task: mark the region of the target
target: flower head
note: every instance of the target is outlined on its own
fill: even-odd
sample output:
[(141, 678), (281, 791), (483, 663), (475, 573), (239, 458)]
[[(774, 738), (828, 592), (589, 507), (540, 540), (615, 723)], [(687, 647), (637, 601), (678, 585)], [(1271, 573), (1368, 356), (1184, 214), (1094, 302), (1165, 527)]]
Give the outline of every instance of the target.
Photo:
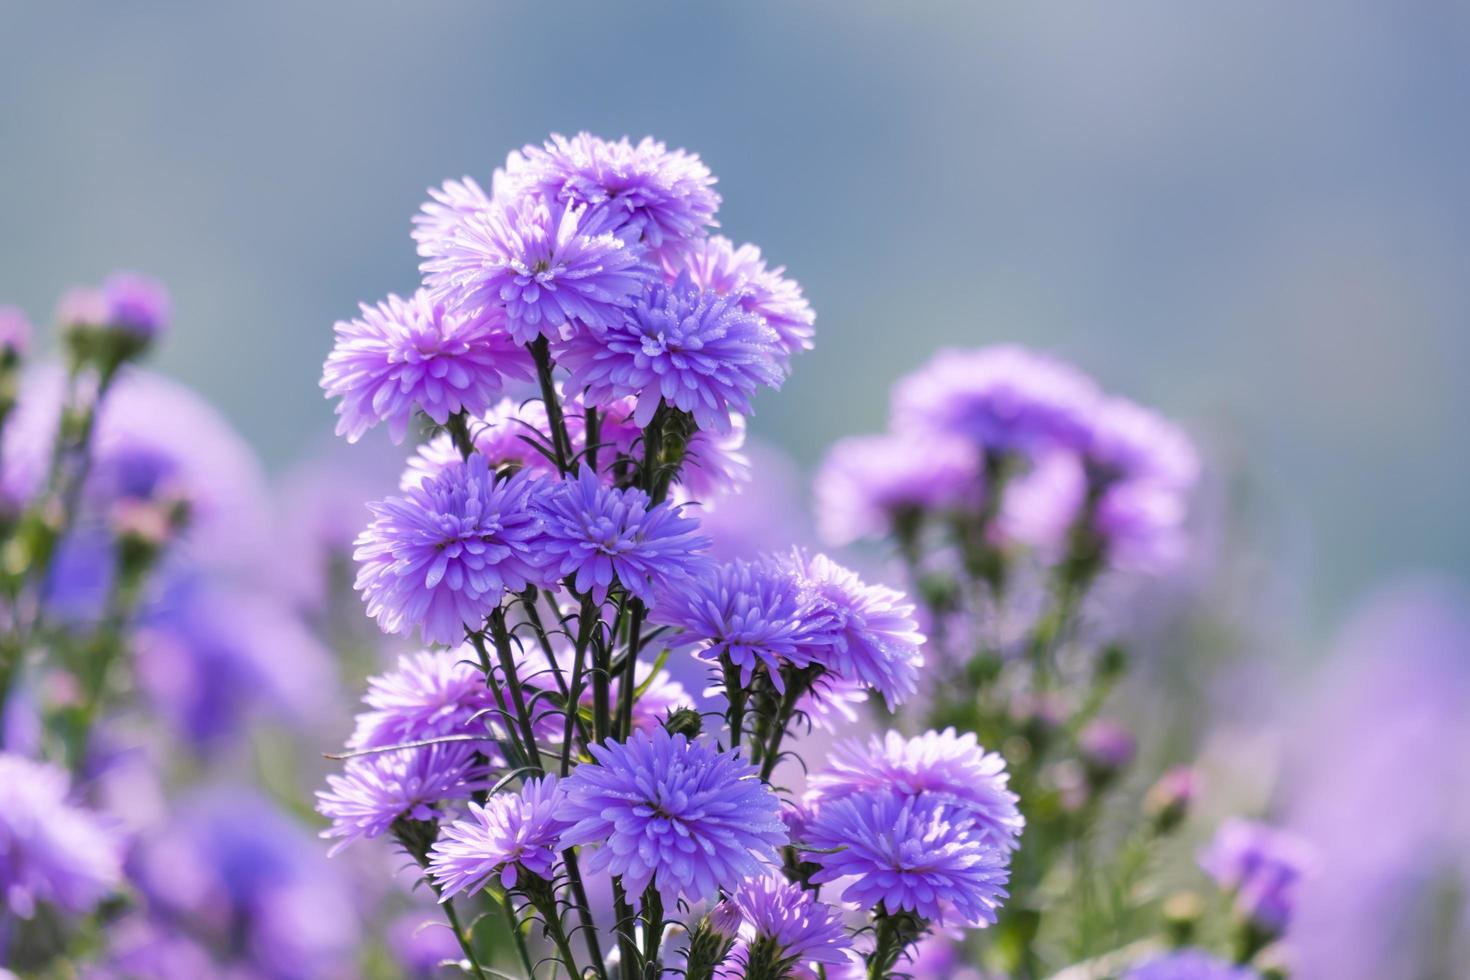
[(956, 436), (928, 433), (862, 436), (840, 440), (829, 452), (814, 482), (820, 526), (824, 537), (835, 544), (846, 544), (863, 537), (878, 537), (891, 533), (905, 517), (964, 504), (978, 505), (980, 494), (980, 453), (974, 444)]
[(545, 557), (547, 577), (570, 578), (577, 591), (589, 593), (600, 603), (614, 582), (646, 602), (653, 603), (655, 585), (686, 576), (698, 566), (698, 553), (708, 547), (708, 541), (698, 533), (698, 522), (682, 516), (679, 509), (664, 502), (650, 507), (648, 495), (639, 490), (604, 487), (590, 468), (583, 467), (576, 476), (568, 476), (541, 498), (539, 514), (544, 526), (537, 545)]
[(336, 323), (336, 345), (327, 359), (321, 384), (329, 398), (339, 398), (337, 432), (354, 442), (378, 422), (387, 422), (394, 442), (401, 442), (416, 408), (442, 426), (456, 412), (480, 413), (490, 407), (509, 379), (528, 379), (531, 375), (530, 357), (505, 332), (498, 308), (476, 317), (448, 311), (422, 289), (406, 300), (394, 295), (375, 305), (362, 304), (362, 318)]
[(785, 362), (798, 351), (813, 349), (815, 315), (797, 283), (785, 277), (785, 267), (768, 269), (758, 247), (747, 243), (736, 248), (730, 240), (721, 236), (711, 236), (694, 243), (684, 265), (696, 285), (703, 289), (734, 297), (742, 309), (759, 317), (776, 332)]
[(426, 643), (451, 644), (463, 638), (466, 625), (476, 629), (509, 591), (521, 591), (538, 578), (535, 544), (541, 526), (532, 503), (535, 482), (524, 471), (499, 481), (480, 455), (445, 467), (438, 475), (398, 496), (368, 505), (375, 519), (357, 540), (354, 558), (360, 565), (355, 587), (364, 594), (368, 611), (386, 632), (405, 634), (418, 627)]
[(654, 616), (656, 621), (681, 628), (673, 642), (697, 645), (700, 658), (715, 664), (725, 658), (740, 671), (742, 683), (749, 685), (756, 670), (763, 666), (779, 691), (785, 692), (781, 666), (806, 667), (811, 663), (815, 647), (831, 641), (825, 630), (832, 617), (801, 584), (788, 565), (774, 561), (749, 562), (737, 560), (711, 566), (691, 582), (681, 584), (662, 595)]
[(698, 289), (686, 276), (672, 285), (654, 284), (626, 313), (601, 334), (577, 333), (557, 347), (557, 360), (571, 372), (570, 388), (586, 388), (590, 399), (599, 405), (630, 396), (637, 399), (633, 417), (639, 427), (648, 425), (661, 402), (692, 415), (700, 428), (722, 433), (731, 431), (733, 414), (750, 415), (751, 397), (760, 386), (779, 387), (785, 374), (777, 358), (777, 334), (759, 318), (742, 310), (731, 298)]
[(1159, 955), (1130, 967), (1123, 975), (1123, 980), (1259, 980), (1259, 975), (1249, 967), (1231, 964), (1199, 949), (1186, 948)]
[(1299, 881), (1312, 870), (1316, 854), (1308, 842), (1292, 832), (1263, 824), (1235, 818), (1222, 824), (1212, 842), (1200, 856), (1200, 864), (1221, 886), (1234, 892), (1238, 910), (1257, 924), (1274, 932), (1284, 931), (1294, 910)]
[(766, 964), (786, 964), (786, 970), (798, 965), (808, 967), (816, 964), (841, 966), (856, 962), (851, 939), (843, 925), (839, 910), (814, 898), (812, 893), (776, 874), (763, 873), (742, 883), (723, 905), (729, 910), (722, 918), (739, 917), (739, 929), (745, 948), (736, 956), (748, 962), (753, 957)]
[(1018, 796), (1007, 787), (1009, 778), (1002, 756), (983, 750), (973, 733), (958, 735), (952, 727), (939, 732), (932, 730), (908, 740), (892, 730), (882, 737), (875, 735), (865, 744), (857, 740), (844, 741), (833, 748), (827, 768), (809, 779), (809, 788), (822, 803), (852, 795), (877, 791), (892, 793), (900, 797), (934, 799), (967, 814), (976, 828), (985, 834), (992, 845), (1004, 850), (1015, 849), (1025, 821), (1018, 809)]
[(678, 149), (670, 151), (664, 144), (647, 136), (635, 145), (626, 138), (611, 142), (584, 132), (570, 139), (556, 134), (541, 147), (529, 145), (507, 162), (508, 179), (547, 199), (590, 208), (629, 242), (640, 242), (658, 257), (680, 256), (712, 226), (721, 198), (713, 189), (715, 179), (697, 156)]
[(424, 748), (391, 750), (349, 759), (341, 775), (327, 775), (328, 788), (317, 792), (317, 810), (332, 823), (320, 836), (340, 839), (330, 852), (334, 854), (355, 840), (382, 836), (400, 818), (423, 821), (437, 819), (441, 813), (440, 804), (462, 802), (487, 785), (486, 770), (473, 744), (461, 743), (438, 743)]
[(1006, 896), (1009, 851), (994, 845), (986, 831), (977, 827), (969, 810), (927, 795), (907, 797), (885, 792), (867, 792), (824, 803), (805, 829), (806, 859), (822, 867), (810, 880), (820, 884), (848, 877), (854, 878), (841, 897), (866, 909), (882, 905), (891, 914), (904, 909), (941, 925), (979, 926), (995, 922), (996, 911)]
[(597, 763), (578, 766), (566, 781), (565, 817), (572, 825), (562, 837), (562, 846), (599, 845), (587, 864), (587, 870), (621, 876), (629, 894), (639, 894), (652, 883), (670, 906), (681, 896), (694, 901), (712, 895), (720, 886), (756, 875), (762, 863), (776, 861), (776, 849), (788, 839), (778, 814), (779, 800), (736, 751), (720, 752), (712, 744), (657, 729), (650, 734), (635, 733), (629, 741), (590, 746)]
[(942, 350), (927, 366), (901, 380), (894, 390), (892, 412), (898, 431), (926, 430), (966, 437), (987, 450), (1032, 453), (1053, 447), (1081, 448), (1088, 436), (1088, 418), (1099, 396), (1093, 381), (1071, 366), (1018, 346), (1006, 345), (964, 351)]
[(0, 306), (0, 355), (12, 358), (23, 356), (28, 352), (31, 343), (32, 329), (29, 321), (25, 315), (17, 306)]
[(10, 915), (29, 920), (40, 903), (49, 903), (66, 912), (79, 913), (89, 910), (121, 881), (121, 843), (96, 815), (69, 802), (69, 779), (62, 769), (13, 754), (0, 753), (0, 904)]
[(913, 617), (914, 607), (903, 594), (883, 586), (865, 584), (856, 574), (821, 555), (809, 555), (797, 549), (784, 560), (801, 585), (813, 597), (819, 614), (825, 614), (824, 641), (812, 647), (812, 661), (838, 677), (857, 680), (880, 693), (891, 708), (896, 706), (916, 691), (918, 668), (924, 663), (921, 649), (924, 639)]
[(118, 272), (109, 276), (102, 284), (101, 293), (107, 312), (107, 322), (112, 328), (148, 338), (154, 338), (166, 328), (170, 318), (171, 304), (167, 290), (158, 281), (131, 272)]
[(472, 211), (431, 237), (428, 231), (420, 244), (426, 283), (435, 299), (469, 314), (503, 308), (507, 331), (517, 343), (528, 344), (540, 334), (552, 338), (581, 328), (599, 333), (611, 326), (638, 297), (651, 273), (635, 249), (608, 231), (606, 222), (579, 206), (552, 205), (533, 197), (519, 196), (484, 210)]
[(552, 878), (558, 838), (568, 824), (559, 816), (564, 794), (555, 774), (542, 778), (528, 780), (518, 793), (499, 793), (489, 798), (483, 806), (469, 804), (470, 818), (445, 825), (431, 851), (428, 872), (441, 885), (443, 899), (462, 891), (476, 891), (497, 875), (502, 888), (514, 888), (522, 871), (543, 879)]
[(1094, 479), (1100, 483), (1143, 481), (1186, 490), (1196, 482), (1199, 472), (1199, 459), (1188, 436), (1170, 421), (1126, 399), (1109, 397), (1100, 404), (1090, 423), (1085, 456)]
[(355, 730), (347, 745), (355, 749), (383, 747), (453, 734), (485, 733), (484, 725), (476, 719), (493, 707), (493, 700), (480, 670), (467, 660), (464, 648), (424, 651), (400, 657), (395, 670), (369, 678), (367, 692), (363, 699), (369, 710), (357, 715)]
[[(453, 234), (456, 227), (467, 218), (490, 211), (493, 207), (493, 200), (472, 177), (466, 176), (456, 180), (446, 180), (441, 187), (428, 189), (430, 199), (422, 205), (419, 212), (413, 216), (411, 236), (420, 247), (420, 254), (427, 257), (435, 254), (436, 243)], [(491, 188), (498, 190), (504, 174), (498, 170)]]

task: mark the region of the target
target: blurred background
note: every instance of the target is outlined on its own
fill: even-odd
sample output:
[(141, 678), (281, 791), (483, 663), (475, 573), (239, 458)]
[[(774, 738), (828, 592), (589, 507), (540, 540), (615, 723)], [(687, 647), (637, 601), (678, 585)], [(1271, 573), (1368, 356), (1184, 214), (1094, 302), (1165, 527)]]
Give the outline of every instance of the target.
[(43, 320), (60, 288), (125, 266), (164, 279), (175, 294), (177, 322), (158, 363), (214, 400), (275, 471), (322, 448), (333, 422), (316, 384), (335, 318), (417, 279), (407, 221), (431, 184), (466, 173), (486, 180), (508, 149), (557, 131), (656, 136), (700, 153), (721, 180), (725, 233), (754, 241), (801, 282), (818, 313), (819, 349), (802, 359), (786, 390), (760, 402), (753, 431), (810, 466), (834, 437), (882, 426), (887, 386), (942, 345), (1014, 340), (1055, 350), (1126, 394), (1185, 420), (1232, 475), (1270, 542), (1293, 632), (1317, 641), (1373, 586), (1407, 569), (1470, 575), (1470, 457), (1459, 429), (1470, 413), (1470, 181), (1470, 135), (1462, 121), (1470, 74), (1470, 5), (1246, 2), (1204, 9), (1161, 2), (1047, 12), (1022, 5), (751, 2), (697, 11), (672, 5), (452, 3), (64, 4), (0, 4), (1, 295)]

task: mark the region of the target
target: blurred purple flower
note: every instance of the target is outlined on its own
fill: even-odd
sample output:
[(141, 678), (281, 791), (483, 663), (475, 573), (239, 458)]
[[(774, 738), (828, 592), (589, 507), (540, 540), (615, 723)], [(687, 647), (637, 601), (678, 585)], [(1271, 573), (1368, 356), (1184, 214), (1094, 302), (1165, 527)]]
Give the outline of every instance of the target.
[(563, 788), (554, 774), (527, 781), (519, 792), (501, 792), (490, 797), (483, 806), (468, 803), (469, 817), (444, 825), (431, 851), (428, 873), (439, 883), (444, 900), (462, 891), (477, 892), (494, 878), (506, 891), (516, 886), (522, 871), (548, 881), (552, 879), (559, 837), (570, 825), (561, 815), (564, 799)]
[(85, 913), (121, 883), (121, 842), (99, 816), (70, 802), (70, 779), (61, 768), (8, 753), (0, 753), (0, 897), (10, 915), (29, 920), (40, 905), (48, 904), (65, 913)]
[(1127, 969), (1122, 976), (1122, 980), (1258, 980), (1259, 975), (1248, 967), (1235, 965), (1198, 949), (1186, 948), (1158, 955)]
[(722, 433), (730, 432), (732, 415), (751, 415), (751, 396), (762, 386), (779, 387), (785, 375), (776, 357), (778, 339), (774, 331), (730, 299), (699, 289), (685, 276), (672, 285), (653, 284), (628, 311), (599, 334), (577, 333), (555, 347), (557, 361), (571, 372), (569, 387), (586, 390), (588, 399), (600, 405), (628, 397), (637, 398), (633, 419), (638, 426), (648, 426), (661, 402), (692, 415), (700, 428)]
[(1292, 832), (1255, 822), (1232, 818), (1221, 825), (1211, 843), (1199, 856), (1200, 864), (1221, 886), (1234, 894), (1237, 909), (1246, 917), (1274, 934), (1285, 931), (1294, 909), (1299, 883), (1315, 865), (1315, 853), (1309, 842)]
[(757, 874), (762, 862), (775, 863), (777, 848), (787, 842), (786, 830), (778, 816), (779, 799), (735, 751), (720, 752), (708, 741), (691, 741), (658, 728), (650, 734), (636, 733), (626, 742), (591, 745), (596, 764), (580, 764), (566, 781), (565, 819), (572, 825), (561, 838), (562, 846), (597, 845), (584, 869), (621, 876), (628, 893), (638, 896), (650, 884), (658, 890), (670, 908), (681, 896), (692, 901), (712, 896), (719, 887)]
[(1005, 761), (999, 754), (983, 750), (974, 733), (957, 734), (952, 727), (939, 732), (931, 730), (908, 740), (895, 731), (872, 736), (867, 743), (856, 740), (843, 741), (832, 748), (827, 767), (808, 779), (810, 794), (823, 806), (833, 800), (875, 791), (891, 793), (903, 799), (918, 798), (937, 800), (956, 810), (963, 811), (994, 847), (1007, 851), (1017, 848), (1025, 822), (1018, 809), (1018, 796), (1009, 789)]
[(0, 305), (0, 356), (15, 358), (23, 357), (29, 352), (32, 336), (32, 327), (24, 312), (15, 306)]
[(980, 452), (972, 442), (953, 436), (929, 433), (866, 435), (840, 440), (830, 449), (814, 481), (818, 523), (824, 539), (838, 546), (866, 537), (879, 537), (893, 533), (896, 522), (907, 515), (961, 506), (977, 507), (981, 499)]
[(715, 180), (698, 156), (679, 149), (670, 151), (665, 144), (647, 136), (635, 145), (626, 137), (613, 142), (583, 132), (569, 139), (555, 133), (541, 148), (530, 144), (509, 158), (506, 170), (508, 181), (550, 200), (588, 207), (629, 243), (642, 243), (656, 256), (672, 259), (683, 254), (712, 224), (721, 199), (713, 189)]
[(431, 980), (447, 976), (443, 965), (446, 961), (457, 962), (463, 958), (462, 950), (452, 930), (440, 914), (431, 915), (426, 911), (405, 913), (389, 925), (387, 933), (387, 944), (397, 962), (412, 980)]
[(708, 540), (698, 533), (698, 521), (682, 516), (678, 507), (665, 503), (650, 506), (649, 496), (635, 487), (624, 490), (602, 486), (596, 474), (584, 466), (575, 476), (567, 476), (539, 499), (537, 512), (543, 526), (535, 545), (545, 564), (544, 577), (569, 579), (577, 591), (590, 594), (600, 603), (614, 582), (651, 605), (655, 601), (654, 586), (690, 575), (700, 564), (699, 553), (708, 546)]
[(358, 539), (354, 558), (360, 565), (355, 587), (364, 594), (368, 612), (387, 633), (408, 634), (417, 627), (426, 643), (453, 644), (463, 639), (466, 627), (476, 629), (501, 602), (506, 591), (520, 591), (539, 579), (537, 547), (540, 524), (532, 499), (536, 484), (524, 471), (499, 481), (482, 456), (446, 466), (435, 477), (407, 490), (405, 494), (368, 505), (375, 519)]
[(394, 443), (402, 442), (416, 409), (441, 426), (456, 412), (480, 413), (490, 407), (509, 381), (530, 380), (533, 370), (530, 357), (506, 334), (499, 308), (474, 316), (448, 312), (421, 289), (406, 300), (393, 294), (375, 305), (361, 304), (361, 318), (336, 323), (336, 345), (326, 360), (321, 385), (328, 398), (339, 398), (337, 433), (354, 443), (372, 426), (386, 421)]

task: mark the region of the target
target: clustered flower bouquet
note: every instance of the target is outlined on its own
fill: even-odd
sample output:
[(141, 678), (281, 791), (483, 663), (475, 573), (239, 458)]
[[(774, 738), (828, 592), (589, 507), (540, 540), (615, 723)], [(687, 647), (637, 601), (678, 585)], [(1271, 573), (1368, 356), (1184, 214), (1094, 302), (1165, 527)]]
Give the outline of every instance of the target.
[[(1156, 888), (1152, 857), (1185, 816), (1196, 788), (1188, 769), (1165, 772), (1139, 807), (1118, 777), (1134, 760), (1133, 734), (1101, 713), (1128, 665), (1126, 636), (1108, 635), (1104, 581), (1119, 571), (1165, 569), (1182, 552), (1196, 454), (1177, 428), (1055, 360), (1013, 347), (944, 352), (896, 388), (890, 432), (838, 444), (817, 475), (818, 522), (832, 543), (887, 539), (913, 598), (795, 542), (769, 553), (715, 556), (706, 518), (763, 479), (741, 450), (754, 395), (780, 385), (813, 338), (813, 314), (799, 287), (755, 248), (711, 234), (720, 199), (700, 158), (651, 140), (610, 142), (585, 134), (513, 152), (485, 190), (471, 178), (444, 183), (413, 221), (424, 283), (339, 324), (322, 382), (350, 443), (382, 423), (395, 443), (422, 434), (394, 494), (371, 504), (352, 556), (354, 585), (383, 635), (422, 643), (368, 681), (361, 712), (316, 803), (334, 852), (393, 847), (440, 908), (451, 948), (399, 974), (455, 970), (474, 977), (715, 978), (951, 976), (1197, 978), (1285, 975), (1280, 938), (1309, 855), (1300, 841), (1260, 824), (1228, 823), (1201, 860), (1234, 907)], [(195, 532), (202, 506), (170, 465), (103, 450), (94, 438), (98, 408), (165, 319), (166, 303), (154, 285), (126, 276), (62, 304), (69, 367), (38, 471), (3, 526), (5, 722), (33, 719), (34, 737), (0, 757), (0, 883), (7, 906), (0, 950), (22, 968), (68, 976), (66, 964), (94, 960), (101, 975), (195, 975), (215, 969), (227, 947), (234, 976), (354, 976), (352, 952), (263, 966), (257, 935), (316, 916), (311, 889), (237, 897), (224, 935), (166, 907), (93, 788), (125, 726), (98, 724), (128, 703), (130, 659), (153, 582), (166, 581), (172, 545)], [(99, 614), (77, 618), (54, 609), (76, 547), (101, 581)], [(14, 407), (26, 332), (14, 316), (0, 322), (5, 413)], [(223, 831), (249, 879), (255, 862), (302, 866), (294, 850), (237, 848), (241, 828)], [(1100, 853), (1099, 816), (1120, 806), (1134, 814), (1124, 843)], [(148, 941), (124, 943), (121, 927), (142, 918)]]

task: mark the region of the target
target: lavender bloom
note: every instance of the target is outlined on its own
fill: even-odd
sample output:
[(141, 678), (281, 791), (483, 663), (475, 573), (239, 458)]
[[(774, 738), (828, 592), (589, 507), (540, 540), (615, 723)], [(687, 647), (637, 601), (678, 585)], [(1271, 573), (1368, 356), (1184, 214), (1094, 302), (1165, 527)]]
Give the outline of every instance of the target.
[(1052, 447), (1082, 448), (1089, 435), (1088, 419), (1100, 395), (1092, 381), (1077, 370), (1061, 362), (1018, 346), (1006, 345), (970, 350), (942, 350), (927, 366), (901, 380), (894, 388), (892, 411), (896, 431), (932, 431), (965, 437), (989, 451), (1033, 453)]
[(32, 329), (28, 319), (19, 308), (12, 306), (0, 306), (0, 355), (13, 359), (24, 356), (29, 350), (31, 343)]
[(1199, 949), (1187, 948), (1159, 955), (1129, 968), (1123, 975), (1123, 980), (1258, 980), (1259, 974), (1247, 967), (1231, 964)]
[(776, 332), (783, 355), (783, 367), (796, 352), (813, 349), (815, 315), (797, 283), (785, 277), (785, 267), (769, 269), (756, 246), (747, 243), (735, 248), (730, 240), (721, 236), (711, 236), (694, 243), (684, 265), (696, 286), (723, 295), (733, 296), (742, 309), (760, 317)]
[(918, 668), (925, 662), (920, 648), (925, 639), (913, 617), (914, 606), (903, 594), (883, 586), (865, 584), (856, 574), (819, 554), (811, 557), (798, 549), (783, 561), (817, 603), (817, 612), (828, 617), (821, 641), (810, 649), (811, 660), (839, 678), (857, 680), (881, 694), (891, 709), (916, 691)]
[(779, 800), (736, 751), (720, 752), (711, 744), (656, 729), (651, 734), (635, 733), (628, 742), (593, 745), (589, 748), (597, 762), (578, 766), (565, 782), (566, 804), (562, 815), (572, 826), (562, 835), (561, 846), (598, 845), (585, 869), (620, 876), (629, 894), (638, 895), (651, 883), (671, 908), (681, 895), (692, 901), (710, 896), (722, 885), (750, 877), (760, 870), (761, 862), (775, 863), (777, 850), (788, 838), (778, 814)]
[(1272, 932), (1282, 932), (1286, 927), (1294, 910), (1299, 881), (1312, 869), (1316, 857), (1311, 845), (1295, 833), (1234, 817), (1222, 824), (1211, 844), (1199, 857), (1200, 864), (1221, 886), (1234, 892), (1238, 909), (1243, 915)]
[[(420, 254), (427, 257), (434, 254), (435, 243), (453, 235), (455, 228), (468, 218), (488, 212), (494, 207), (492, 199), (473, 178), (466, 176), (458, 180), (446, 180), (440, 188), (429, 188), (430, 200), (421, 205), (420, 211), (413, 216), (411, 237), (419, 246)], [(491, 188), (498, 191), (503, 180), (503, 172), (497, 171)]]
[(457, 411), (477, 413), (489, 408), (509, 380), (527, 380), (533, 375), (530, 357), (506, 334), (499, 309), (469, 317), (447, 310), (421, 289), (407, 300), (391, 294), (377, 305), (361, 305), (362, 317), (335, 324), (336, 344), (326, 362), (321, 385), (329, 398), (339, 398), (337, 433), (354, 443), (376, 423), (387, 422), (393, 442), (402, 442), (416, 408), (442, 426)]
[(106, 310), (106, 324), (112, 328), (146, 339), (154, 338), (165, 329), (170, 318), (171, 306), (168, 293), (161, 283), (135, 273), (119, 272), (107, 277), (101, 288), (101, 294)]
[(801, 696), (796, 704), (798, 713), (805, 716), (816, 729), (831, 732), (841, 731), (859, 721), (857, 706), (866, 703), (868, 699), (868, 690), (860, 681), (824, 674), (816, 680), (812, 687)]
[(648, 495), (634, 488), (622, 490), (602, 486), (596, 474), (584, 466), (576, 476), (568, 476), (540, 499), (538, 512), (544, 527), (536, 545), (546, 561), (545, 576), (570, 579), (577, 592), (589, 593), (600, 603), (615, 581), (628, 591), (652, 605), (655, 585), (688, 575), (698, 566), (698, 553), (708, 547), (708, 540), (697, 533), (698, 522), (680, 515), (680, 509), (664, 502), (650, 507)]
[(479, 717), (495, 707), (481, 670), (465, 659), (471, 652), (460, 648), (440, 651), (426, 651), (400, 657), (395, 670), (370, 678), (363, 701), (371, 710), (357, 715), (356, 728), (347, 745), (354, 749), (384, 747), (453, 734), (484, 734), (487, 729)]
[(851, 940), (843, 925), (839, 910), (815, 899), (812, 893), (776, 874), (761, 874), (742, 883), (724, 904), (738, 914), (747, 957), (753, 948), (774, 961), (807, 967), (817, 964), (844, 966), (856, 962)]
[(1112, 773), (1127, 767), (1134, 759), (1137, 749), (1137, 741), (1131, 731), (1123, 724), (1114, 720), (1105, 718), (1093, 720), (1078, 733), (1078, 746), (1087, 764), (1097, 772)]
[(445, 976), (442, 966), (446, 961), (457, 962), (462, 959), (463, 953), (453, 932), (440, 914), (430, 918), (425, 912), (413, 912), (400, 917), (388, 927), (387, 943), (395, 959), (407, 976), (419, 980), (434, 980)]
[(67, 774), (62, 769), (12, 754), (0, 753), (0, 894), (9, 913), (24, 920), (32, 917), (40, 903), (50, 903), (66, 913), (85, 913), (121, 882), (121, 844), (96, 814), (68, 802), (70, 788)]
[(943, 802), (951, 811), (962, 811), (991, 845), (1005, 852), (1016, 848), (1025, 822), (1018, 809), (1018, 796), (1007, 787), (1009, 778), (1002, 756), (983, 750), (974, 733), (957, 734), (952, 727), (941, 732), (931, 731), (907, 740), (893, 730), (880, 737), (874, 734), (866, 745), (853, 739), (834, 746), (827, 768), (811, 777), (807, 785), (820, 804), (863, 793), (886, 792), (903, 799), (918, 798)]
[(441, 828), (440, 838), (432, 847), (428, 872), (442, 886), (442, 901), (462, 891), (476, 892), (497, 876), (502, 889), (515, 888), (521, 871), (545, 880), (552, 879), (559, 835), (569, 826), (558, 814), (563, 802), (563, 790), (554, 774), (540, 779), (529, 779), (518, 793), (501, 793), (489, 798), (484, 806), (469, 803), (470, 819), (455, 821)]
[(1200, 464), (1192, 444), (1182, 430), (1164, 418), (1123, 398), (1108, 398), (1101, 403), (1092, 419), (1085, 454), (1093, 480), (1100, 484), (1140, 481), (1186, 490), (1198, 480)]
[(386, 632), (405, 634), (418, 627), (426, 643), (451, 644), (463, 638), (465, 627), (478, 628), (507, 592), (524, 590), (531, 581), (539, 581), (537, 547), (540, 525), (532, 499), (536, 484), (526, 472), (499, 481), (479, 455), (444, 468), (436, 477), (408, 490), (404, 495), (368, 505), (375, 518), (358, 539), (354, 558), (360, 565), (355, 587), (365, 595), (367, 610)]
[(634, 146), (626, 137), (613, 143), (584, 132), (570, 139), (555, 134), (540, 148), (528, 145), (507, 161), (507, 179), (549, 199), (590, 208), (630, 243), (641, 241), (654, 255), (669, 259), (681, 255), (713, 225), (721, 197), (712, 189), (715, 179), (697, 156), (681, 150), (668, 151), (666, 145), (647, 136)]
[(341, 838), (329, 852), (334, 855), (355, 840), (382, 836), (399, 817), (422, 821), (437, 819), (440, 815), (439, 803), (467, 801), (474, 791), (487, 788), (486, 772), (474, 746), (466, 743), (441, 743), (422, 748), (387, 751), (349, 759), (342, 775), (327, 775), (328, 790), (317, 791), (317, 811), (330, 820), (332, 825), (320, 834), (325, 838)]
[(929, 795), (907, 797), (880, 791), (855, 794), (823, 804), (806, 828), (803, 844), (814, 849), (804, 857), (822, 867), (810, 880), (817, 885), (848, 877), (856, 879), (843, 891), (842, 899), (869, 909), (882, 905), (888, 912), (909, 911), (940, 925), (984, 926), (995, 922), (997, 909), (1006, 897), (1009, 851), (994, 844), (987, 829), (977, 825), (970, 811)]
[(716, 665), (725, 657), (739, 670), (742, 683), (749, 686), (756, 670), (763, 665), (777, 690), (784, 692), (783, 664), (801, 668), (811, 664), (815, 647), (830, 641), (824, 630), (831, 624), (831, 615), (820, 608), (787, 566), (776, 561), (747, 562), (740, 560), (712, 566), (691, 583), (682, 583), (661, 595), (654, 617), (657, 622), (681, 628), (674, 642), (696, 644), (698, 657)]
[(914, 433), (865, 436), (841, 440), (831, 448), (814, 482), (818, 521), (824, 538), (834, 544), (846, 544), (863, 537), (880, 537), (890, 533), (908, 516), (960, 506), (979, 506), (981, 488), (979, 451), (972, 442), (944, 434)]
[(554, 205), (532, 198), (517, 198), (483, 211), (472, 212), (435, 238), (421, 238), (419, 251), (427, 257), (421, 268), (433, 298), (469, 315), (503, 307), (508, 333), (518, 344), (529, 344), (539, 335), (554, 338), (579, 326), (599, 334), (615, 323), (641, 293), (650, 273), (635, 250), (609, 232), (604, 221), (582, 207)]
[(751, 414), (750, 396), (761, 386), (779, 387), (785, 375), (777, 359), (777, 337), (773, 330), (728, 298), (698, 289), (686, 276), (672, 285), (654, 284), (628, 312), (599, 335), (577, 334), (557, 346), (557, 360), (571, 372), (570, 388), (587, 390), (588, 399), (600, 404), (631, 396), (637, 399), (633, 417), (637, 426), (647, 426), (661, 402), (693, 415), (700, 428), (726, 434), (732, 427), (731, 414)]

